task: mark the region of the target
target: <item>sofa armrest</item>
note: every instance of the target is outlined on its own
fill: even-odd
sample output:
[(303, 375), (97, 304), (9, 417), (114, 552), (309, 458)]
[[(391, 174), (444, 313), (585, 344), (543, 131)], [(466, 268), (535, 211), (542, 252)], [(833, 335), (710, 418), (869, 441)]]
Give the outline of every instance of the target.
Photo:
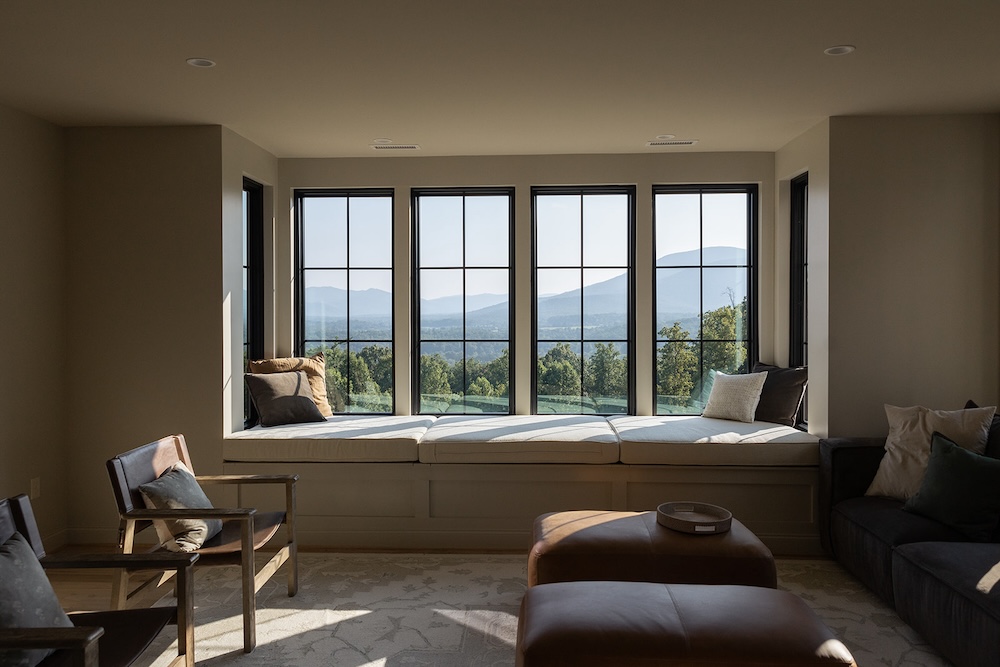
[(863, 496), (874, 478), (884, 453), (885, 437), (842, 437), (838, 438), (821, 439), (819, 445), (819, 500), (818, 504), (820, 535), (824, 550), (832, 554), (830, 535), (830, 518), (833, 507), (840, 502), (849, 498)]

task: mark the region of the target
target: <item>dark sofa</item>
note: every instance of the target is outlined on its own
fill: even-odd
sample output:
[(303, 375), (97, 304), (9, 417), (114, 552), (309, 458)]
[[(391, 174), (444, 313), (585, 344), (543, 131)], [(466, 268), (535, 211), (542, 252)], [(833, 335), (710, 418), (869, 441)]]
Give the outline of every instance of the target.
[[(965, 535), (942, 523), (902, 509), (903, 501), (864, 495), (874, 477), (884, 452), (885, 438), (829, 438), (820, 441), (819, 518), (823, 548), (895, 610), (899, 616), (945, 657), (960, 667), (1000, 667), (1000, 581), (1000, 529), (994, 532), (990, 543), (971, 542)], [(1000, 439), (992, 431), (986, 455), (1000, 459)]]

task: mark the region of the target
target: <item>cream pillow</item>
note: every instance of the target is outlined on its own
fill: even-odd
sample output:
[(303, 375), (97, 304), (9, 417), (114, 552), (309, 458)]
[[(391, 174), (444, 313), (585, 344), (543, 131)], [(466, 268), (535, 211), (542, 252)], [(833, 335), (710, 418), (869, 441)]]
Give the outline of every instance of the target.
[(881, 461), (875, 477), (865, 495), (892, 497), (901, 500), (907, 500), (919, 490), (929, 461), (932, 434), (938, 432), (961, 447), (981, 455), (985, 450), (990, 426), (996, 407), (975, 408), (952, 411), (932, 410), (922, 406), (900, 407), (884, 405), (889, 427), (885, 448), (886, 452)]
[(730, 375), (720, 372), (716, 373), (710, 394), (702, 415), (704, 417), (733, 420), (744, 422), (753, 422), (763, 386), (767, 376), (766, 372)]

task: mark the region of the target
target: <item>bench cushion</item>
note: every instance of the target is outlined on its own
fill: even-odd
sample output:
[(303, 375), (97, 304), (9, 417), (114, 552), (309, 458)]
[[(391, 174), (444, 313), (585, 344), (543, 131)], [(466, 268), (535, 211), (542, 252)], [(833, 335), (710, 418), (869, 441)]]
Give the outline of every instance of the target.
[(619, 457), (618, 438), (604, 417), (584, 415), (504, 415), (500, 416), (446, 416), (438, 418), (419, 442), (419, 460), (424, 463), (581, 463), (604, 464), (617, 462)]
[(620, 439), (620, 459), (622, 463), (633, 464), (795, 466), (818, 466), (818, 437), (788, 426), (764, 422), (747, 423), (696, 416), (622, 416), (607, 417), (608, 421)]
[(414, 462), (418, 460), (418, 442), (435, 420), (434, 416), (348, 416), (340, 415), (329, 418), (323, 422), (271, 427), (257, 427), (233, 433), (225, 439), (223, 445), (223, 457), (225, 461), (238, 462)]

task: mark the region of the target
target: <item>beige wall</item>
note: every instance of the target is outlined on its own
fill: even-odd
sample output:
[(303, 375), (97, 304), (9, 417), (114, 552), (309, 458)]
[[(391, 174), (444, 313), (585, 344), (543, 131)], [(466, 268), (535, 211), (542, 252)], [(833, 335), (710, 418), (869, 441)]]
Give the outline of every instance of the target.
[(0, 220), (0, 348), (4, 356), (0, 389), (0, 498), (30, 492), (30, 479), (39, 478), (41, 495), (32, 501), (46, 545), (54, 547), (65, 541), (66, 517), (66, 468), (64, 464), (64, 408), (68, 394), (66, 384), (67, 340), (73, 336), (66, 326), (65, 308), (66, 250), (63, 228), (63, 189), (64, 132), (54, 126), (0, 105), (0, 199), (3, 203), (3, 216)]
[[(773, 271), (772, 231), (774, 191), (774, 155), (770, 153), (676, 153), (653, 155), (594, 155), (431, 158), (389, 156), (359, 159), (282, 159), (275, 197), (276, 340), (278, 353), (286, 354), (292, 351), (292, 252), (291, 191), (298, 187), (394, 187), (396, 196), (395, 225), (395, 349), (410, 349), (409, 308), (410, 247), (409, 193), (412, 187), (481, 186), (515, 186), (515, 196), (515, 368), (516, 378), (530, 379), (531, 320), (530, 187), (535, 185), (633, 184), (637, 185), (636, 348), (637, 413), (651, 415), (653, 404), (652, 209), (651, 187), (655, 184), (692, 183), (756, 183), (760, 185), (760, 283), (763, 294), (772, 292)], [(396, 354), (396, 413), (407, 414), (410, 408), (410, 370), (407, 355)], [(768, 299), (761, 307), (761, 341), (771, 347), (773, 312)], [(530, 383), (519, 379), (515, 386), (516, 411), (526, 413), (530, 408)]]
[(921, 404), (941, 409), (959, 409), (969, 397), (986, 406), (998, 403), (998, 171), (998, 115), (957, 115), (934, 117), (839, 117), (830, 119), (829, 248), (829, 431), (833, 434), (883, 434), (887, 429), (882, 403), (901, 405)]
[(790, 180), (808, 171), (809, 176), (808, 223), (808, 305), (809, 385), (807, 394), (809, 431), (823, 437), (829, 434), (828, 386), (829, 382), (829, 240), (829, 155), (830, 151), (829, 120), (825, 120), (778, 151), (775, 157), (776, 184), (778, 189), (774, 239), (775, 273), (773, 299), (774, 313), (773, 362), (779, 365), (787, 365), (789, 353), (789, 322)]

